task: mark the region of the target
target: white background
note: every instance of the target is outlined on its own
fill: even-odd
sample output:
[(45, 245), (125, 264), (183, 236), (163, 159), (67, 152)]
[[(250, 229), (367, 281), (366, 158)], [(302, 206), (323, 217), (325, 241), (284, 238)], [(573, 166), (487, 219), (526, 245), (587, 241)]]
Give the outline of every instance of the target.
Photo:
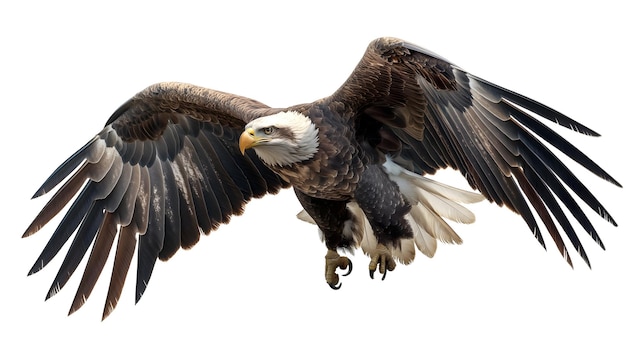
[[(623, 227), (615, 228), (591, 214), (608, 250), (604, 252), (577, 226), (594, 268), (590, 271), (578, 256), (574, 257), (575, 271), (569, 268), (550, 241), (545, 253), (520, 218), (490, 203), (472, 206), (479, 219), (471, 226), (455, 226), (466, 243), (460, 246), (441, 245), (434, 259), (418, 257), (412, 265), (399, 267), (383, 281), (368, 279), (366, 258), (359, 252), (352, 258), (356, 267), (338, 292), (330, 290), (324, 280), (324, 246), (319, 242), (317, 229), (294, 218), (300, 208), (291, 191), (250, 203), (245, 214), (203, 239), (192, 250), (179, 253), (168, 263), (158, 263), (144, 298), (134, 306), (134, 265), (117, 309), (105, 322), (99, 322), (109, 277), (104, 274), (87, 304), (71, 317), (65, 317), (79, 280), (78, 273), (54, 299), (42, 301), (61, 261), (59, 256), (44, 271), (27, 278), (26, 274), (58, 222), (58, 218), (34, 237), (20, 239), (21, 234), (48, 198), (28, 200), (50, 172), (101, 128), (112, 112), (136, 92), (157, 81), (183, 81), (254, 98), (272, 106), (288, 106), (330, 95), (352, 71), (370, 40), (380, 36), (397, 36), (432, 50), (474, 74), (548, 104), (603, 134), (602, 138), (581, 137), (562, 128), (558, 129), (624, 184), (624, 138), (624, 18), (621, 4), (596, 0), (586, 5), (528, 1), (522, 3), (429, 1), (423, 2), (364, 1), (349, 5), (336, 1), (316, 1), (305, 4), (231, 1), (197, 6), (183, 1), (138, 3), (109, 1), (98, 6), (78, 1), (23, 2), (18, 5), (0, 4), (0, 111), (2, 124), (1, 223), (0, 347), (84, 349), (240, 349), (244, 348), (305, 349), (565, 349), (624, 350), (626, 241)], [(626, 220), (622, 203), (623, 191), (573, 166), (621, 224)], [(443, 179), (463, 187), (463, 179), (447, 174)]]

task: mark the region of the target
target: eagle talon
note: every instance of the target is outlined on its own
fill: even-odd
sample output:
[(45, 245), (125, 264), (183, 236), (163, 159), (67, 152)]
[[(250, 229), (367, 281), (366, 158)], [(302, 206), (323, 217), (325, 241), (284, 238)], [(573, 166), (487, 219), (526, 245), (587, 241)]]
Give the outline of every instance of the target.
[(385, 280), (387, 272), (395, 270), (396, 264), (390, 250), (385, 246), (381, 244), (378, 244), (374, 252), (371, 256), (372, 257), (370, 262), (369, 269), (369, 274), (371, 279), (374, 279), (374, 274), (378, 266), (379, 271), (382, 275), (381, 280)]
[(352, 271), (353, 265), (350, 259), (344, 256), (340, 256), (335, 250), (328, 250), (327, 254), (325, 257), (326, 263), (325, 268), (325, 272), (326, 280), (329, 286), (334, 290), (338, 290), (342, 285), (339, 281), (339, 276), (336, 272), (337, 268), (348, 271), (341, 276), (348, 276)]

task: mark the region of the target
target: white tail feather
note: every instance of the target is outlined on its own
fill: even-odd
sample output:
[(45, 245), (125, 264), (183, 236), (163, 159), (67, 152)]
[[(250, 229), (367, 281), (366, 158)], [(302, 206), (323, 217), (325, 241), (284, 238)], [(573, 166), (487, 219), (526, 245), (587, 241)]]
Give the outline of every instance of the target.
[(416, 251), (415, 248), (415, 244), (414, 239), (400, 239), (400, 247), (392, 247), (391, 250), (392, 256), (398, 261), (403, 264), (408, 265), (414, 260)]
[(312, 217), (304, 210), (302, 210), (296, 215), (298, 219), (303, 220), (301, 221), (307, 222), (311, 224), (316, 224)]
[[(416, 220), (411, 213), (405, 217), (410, 224), (413, 230), (413, 236), (414, 242), (420, 252), (421, 252), (426, 256), (432, 258), (436, 252), (437, 246), (437, 242), (436, 238), (424, 229)], [(419, 220), (421, 221), (421, 217)]]
[(475, 217), (472, 212), (460, 204), (449, 199), (436, 194), (431, 193), (422, 189), (413, 189), (417, 194), (418, 202), (415, 204), (421, 204), (440, 216), (459, 223), (469, 224), (475, 222)]
[(366, 217), (365, 214), (356, 202), (350, 202), (347, 206), (354, 216), (360, 216), (363, 220), (363, 228), (362, 239), (360, 243), (360, 247), (362, 248), (363, 252), (370, 256), (374, 253), (378, 243), (377, 239), (374, 235), (373, 230), (369, 221)]
[(462, 240), (450, 225), (438, 215), (428, 208), (420, 204), (412, 206), (411, 214), (415, 220), (420, 222), (423, 229), (432, 236), (441, 241), (446, 243), (461, 244)]
[(403, 168), (405, 174), (418, 180), (419, 184), (417, 186), (431, 193), (439, 195), (452, 201), (463, 203), (475, 203), (484, 200), (484, 196), (479, 193), (468, 191), (450, 186), (411, 172)]

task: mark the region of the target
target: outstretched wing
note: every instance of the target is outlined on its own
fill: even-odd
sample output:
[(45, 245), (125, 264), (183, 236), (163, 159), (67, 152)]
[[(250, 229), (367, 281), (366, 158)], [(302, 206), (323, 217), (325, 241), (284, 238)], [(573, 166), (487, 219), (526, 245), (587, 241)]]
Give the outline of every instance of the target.
[(381, 38), (372, 42), (354, 72), (337, 92), (328, 98), (329, 102), (342, 102), (347, 112), (353, 114), (360, 140), (380, 152), (393, 155), (394, 161), (415, 172), (431, 174), (442, 168), (451, 167), (460, 171), (472, 187), (479, 190), (489, 200), (508, 207), (522, 216), (540, 243), (545, 246), (532, 206), (567, 262), (572, 263), (560, 233), (563, 231), (588, 265), (589, 261), (582, 245), (565, 212), (569, 211), (598, 244), (603, 247), (597, 232), (574, 198), (572, 192), (607, 221), (616, 225), (612, 217), (586, 186), (545, 145), (550, 144), (601, 178), (621, 187), (617, 181), (573, 145), (540, 121), (538, 116), (587, 135), (598, 136), (594, 131), (543, 104), (493, 84), (468, 73), (429, 51), (394, 38)]
[(34, 273), (45, 267), (74, 233), (73, 241), (47, 296), (51, 297), (64, 286), (93, 242), (92, 250), (70, 312), (74, 312), (84, 304), (101, 272), (114, 242), (118, 236), (113, 269), (103, 319), (113, 310), (120, 295), (134, 252), (138, 251), (136, 302), (145, 290), (157, 258), (167, 260), (181, 247), (188, 248), (198, 242), (201, 232), (208, 233), (222, 223), (227, 223), (232, 214), (241, 214), (245, 205), (251, 198), (277, 192), (288, 185), (260, 162), (255, 153), (241, 154), (237, 145), (238, 137), (247, 121), (274, 111), (259, 102), (242, 97), (180, 83), (162, 83), (148, 87), (119, 108), (111, 117), (102, 131), (61, 165), (45, 182), (33, 197), (41, 196), (66, 180), (27, 229), (24, 236), (35, 234), (79, 193), (29, 273)]

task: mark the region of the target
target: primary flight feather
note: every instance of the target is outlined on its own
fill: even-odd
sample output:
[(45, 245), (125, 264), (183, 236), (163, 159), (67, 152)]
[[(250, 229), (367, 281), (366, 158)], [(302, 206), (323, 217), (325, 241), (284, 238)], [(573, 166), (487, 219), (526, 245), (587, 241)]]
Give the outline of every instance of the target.
[[(436, 54), (395, 38), (378, 38), (369, 45), (361, 61), (343, 85), (330, 96), (313, 102), (275, 109), (249, 98), (182, 83), (157, 83), (140, 92), (115, 111), (101, 131), (56, 170), (34, 195), (41, 196), (63, 183), (23, 235), (33, 235), (77, 196), (28, 274), (34, 273), (45, 267), (73, 235), (71, 245), (48, 294), (49, 298), (63, 287), (91, 246), (91, 252), (70, 313), (85, 304), (116, 242), (114, 260), (103, 319), (116, 307), (133, 255), (137, 254), (136, 302), (145, 291), (157, 259), (168, 260), (180, 247), (191, 248), (205, 234), (242, 212), (247, 201), (292, 186), (304, 210), (298, 217), (316, 224), (327, 247), (325, 278), (332, 289), (341, 287), (336, 269), (352, 269), (351, 261), (336, 251), (360, 248), (371, 257), (370, 276), (378, 269), (383, 277), (399, 263), (410, 264), (417, 250), (432, 258), (438, 242), (461, 243), (461, 238), (445, 220), (470, 223), (475, 217), (463, 204), (487, 199), (520, 214), (541, 244), (545, 245), (538, 218), (568, 263), (572, 264), (562, 233), (588, 265), (588, 258), (569, 219), (570, 215), (603, 247), (596, 230), (578, 204), (579, 199), (615, 226), (615, 220), (588, 189), (545, 144), (549, 144), (603, 179), (621, 187), (616, 180), (564, 138), (540, 121), (540, 117), (587, 135), (598, 136), (593, 130), (538, 102), (469, 74)], [(457, 189), (423, 176), (450, 167), (461, 172), (475, 192)]]

